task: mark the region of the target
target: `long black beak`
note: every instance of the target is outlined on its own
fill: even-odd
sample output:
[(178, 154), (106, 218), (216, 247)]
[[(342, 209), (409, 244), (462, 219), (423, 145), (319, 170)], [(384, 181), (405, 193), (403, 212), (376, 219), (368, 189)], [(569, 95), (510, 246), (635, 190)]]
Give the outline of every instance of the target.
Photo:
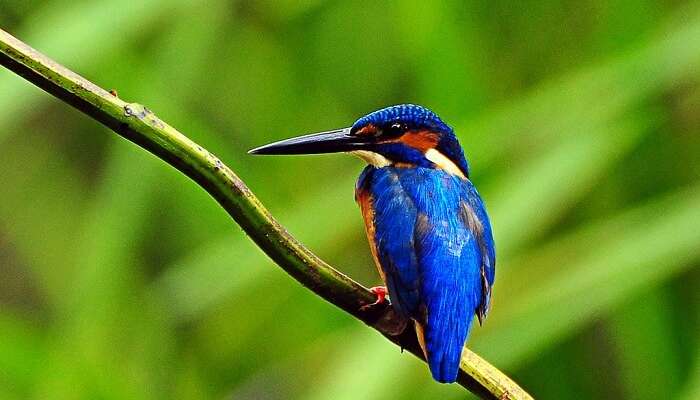
[(288, 139), (276, 142), (252, 149), (248, 152), (249, 154), (272, 155), (313, 154), (344, 152), (362, 149), (367, 144), (365, 139), (350, 134), (350, 128), (342, 129), (306, 135)]

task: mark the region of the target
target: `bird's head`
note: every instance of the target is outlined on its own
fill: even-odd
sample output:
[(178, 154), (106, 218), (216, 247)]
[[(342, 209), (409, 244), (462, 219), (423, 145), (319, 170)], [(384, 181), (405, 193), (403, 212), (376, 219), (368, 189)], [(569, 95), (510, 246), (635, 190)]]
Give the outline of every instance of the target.
[(421, 167), (442, 169), (452, 174), (468, 178), (468, 165), (458, 141), (451, 127), (444, 123), (435, 113), (421, 106), (409, 104), (388, 107), (371, 113), (357, 120), (352, 127), (297, 137), (273, 143), (253, 149), (249, 154), (315, 154), (341, 152), (346, 152), (354, 154), (376, 167), (394, 166), (399, 167)]

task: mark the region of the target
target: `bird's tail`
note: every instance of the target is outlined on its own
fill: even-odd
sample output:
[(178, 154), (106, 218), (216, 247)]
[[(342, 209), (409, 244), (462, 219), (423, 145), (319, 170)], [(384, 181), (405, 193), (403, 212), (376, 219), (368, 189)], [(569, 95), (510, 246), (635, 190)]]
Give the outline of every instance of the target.
[[(463, 304), (441, 304), (438, 310), (428, 313), (423, 321), (415, 321), (415, 327), (418, 339), (426, 358), (432, 375), (435, 380), (442, 383), (452, 383), (456, 381), (460, 363), (462, 350), (469, 332), (469, 328), (474, 317), (474, 306), (467, 306)], [(456, 301), (456, 298), (446, 298), (446, 302)], [(440, 314), (441, 310), (448, 311)]]

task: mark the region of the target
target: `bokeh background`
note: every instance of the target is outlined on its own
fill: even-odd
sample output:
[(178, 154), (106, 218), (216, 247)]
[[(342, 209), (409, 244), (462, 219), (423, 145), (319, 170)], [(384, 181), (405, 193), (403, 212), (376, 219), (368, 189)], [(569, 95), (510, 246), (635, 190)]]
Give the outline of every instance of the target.
[[(446, 2), (420, 5), (412, 2), (264, 1), (104, 0), (4, 0), (0, 5), (0, 27), (128, 101), (138, 101), (221, 157), (241, 176), (288, 229), (322, 257), (366, 285), (379, 284), (353, 197), (354, 181), (363, 163), (346, 155), (256, 158), (244, 153), (251, 147), (292, 135), (346, 126), (368, 111), (396, 103), (414, 102), (431, 107), (455, 128), (473, 167), (473, 179), (486, 201), (496, 233), (498, 264), (492, 311), (484, 327), (474, 329), (469, 346), (506, 372), (538, 398), (700, 399), (700, 9), (698, 1), (602, 1)], [(169, 166), (6, 70), (0, 69), (0, 399), (360, 399), (465, 398), (461, 387), (435, 384), (422, 363), (300, 286), (266, 258), (205, 192)]]

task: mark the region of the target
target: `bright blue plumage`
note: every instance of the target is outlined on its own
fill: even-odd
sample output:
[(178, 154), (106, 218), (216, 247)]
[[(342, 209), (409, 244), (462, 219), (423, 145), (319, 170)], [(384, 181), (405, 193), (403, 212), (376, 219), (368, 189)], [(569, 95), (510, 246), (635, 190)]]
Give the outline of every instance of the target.
[[(371, 164), (363, 171), (357, 184), (356, 197), (362, 211), (372, 252), (395, 309), (415, 322), (416, 331), (434, 379), (441, 382), (455, 382), (458, 373), (460, 358), (474, 315), (482, 322), (488, 310), (495, 269), (495, 253), (490, 223), (480, 196), (469, 179), (468, 163), (452, 129), (433, 112), (421, 106), (406, 104), (381, 109), (358, 119), (352, 127), (289, 139), (251, 150), (256, 154), (299, 154), (341, 152), (352, 152)], [(385, 290), (380, 289), (377, 302), (382, 301)]]
[[(394, 307), (405, 316), (415, 319), (425, 330), (425, 344), (429, 364), (435, 380), (452, 383), (456, 378), (462, 349), (472, 320), (481, 304), (484, 312), (488, 304), (488, 292), (493, 281), (493, 244), (489, 225), (479, 195), (469, 181), (437, 169), (425, 168), (370, 167), (365, 168), (358, 182), (358, 191), (370, 194), (375, 235), (372, 239)], [(471, 210), (481, 225), (479, 232), (471, 230), (467, 215)], [(488, 281), (483, 281), (482, 272)]]

